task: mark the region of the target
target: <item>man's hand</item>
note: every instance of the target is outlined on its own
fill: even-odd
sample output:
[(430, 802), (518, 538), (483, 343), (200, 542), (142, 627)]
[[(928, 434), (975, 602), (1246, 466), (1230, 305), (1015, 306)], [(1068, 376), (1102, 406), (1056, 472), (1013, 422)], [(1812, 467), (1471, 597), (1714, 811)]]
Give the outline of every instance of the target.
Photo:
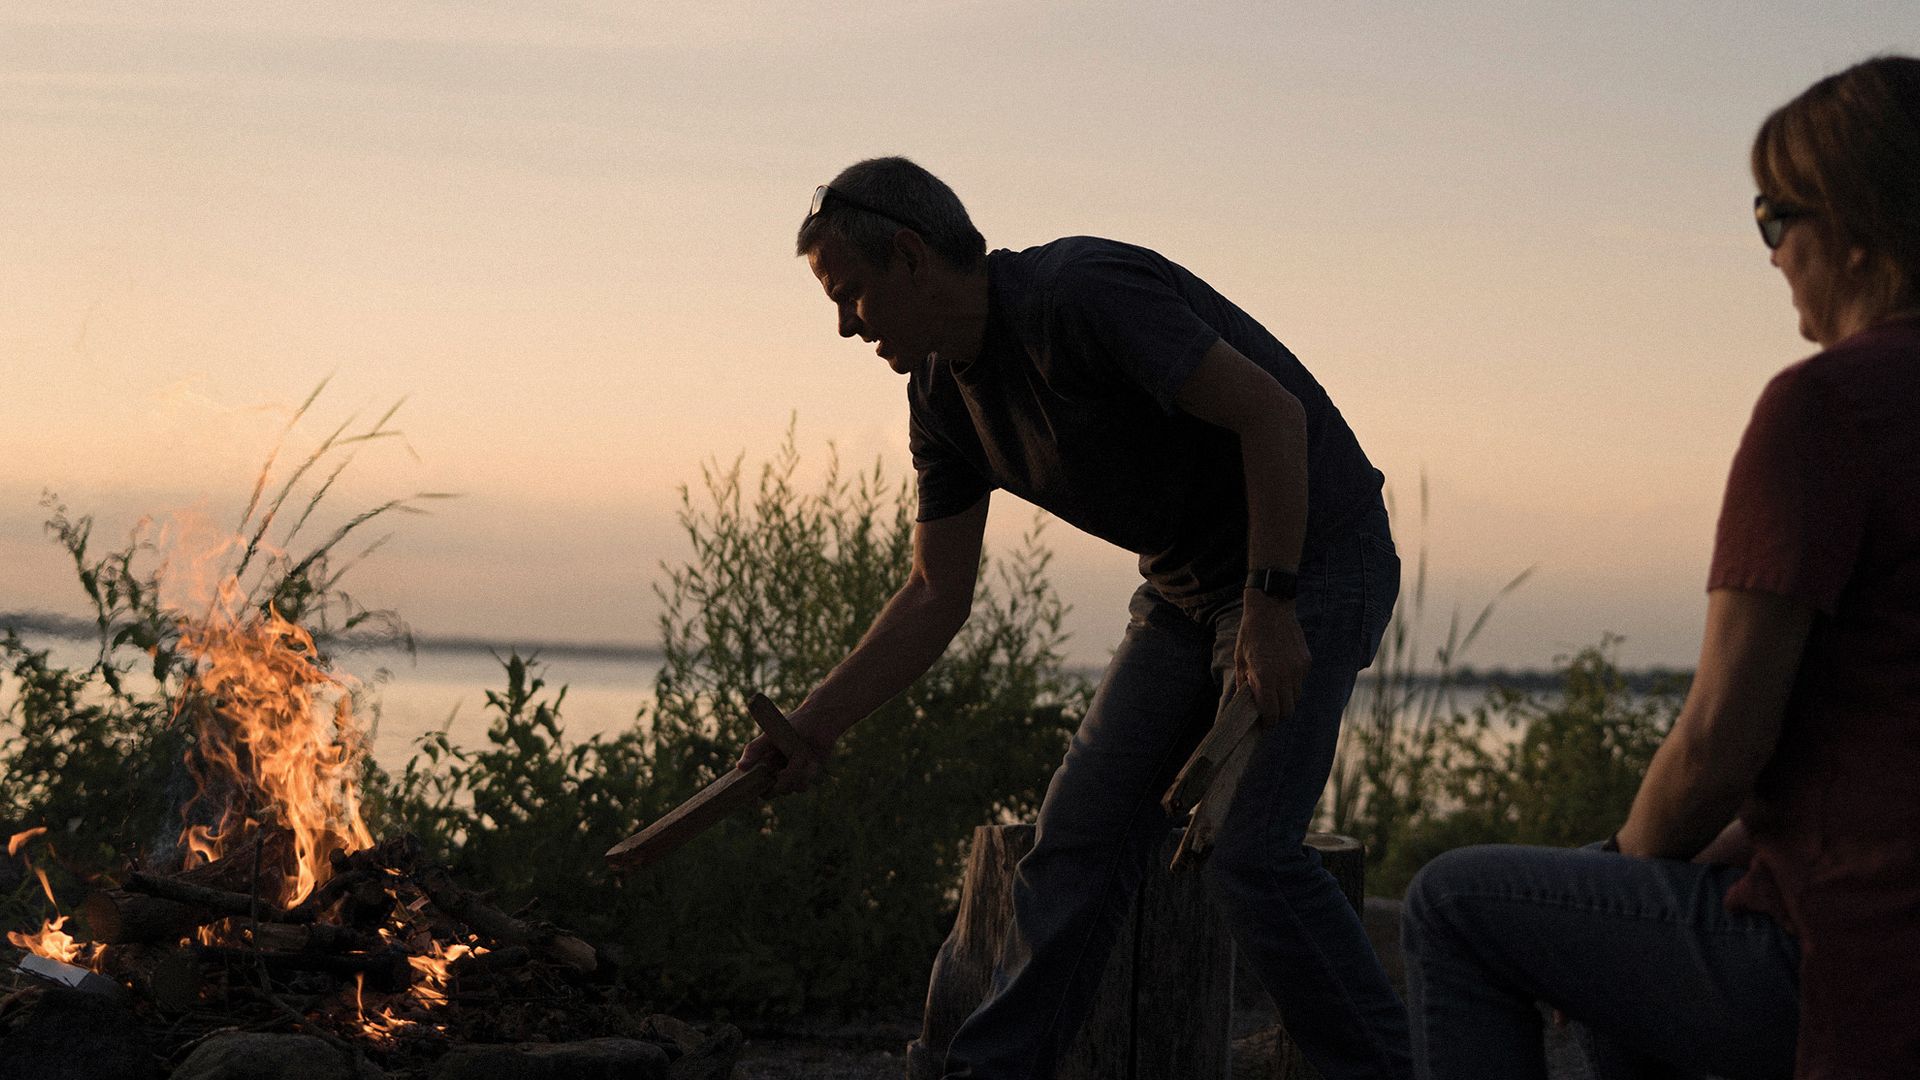
[(1251, 588), (1244, 593), (1244, 604), (1235, 647), (1235, 680), (1252, 688), (1263, 728), (1291, 714), (1295, 707), (1312, 659), (1296, 615), (1294, 602), (1278, 600)]
[(774, 794), (779, 795), (805, 791), (822, 775), (839, 733), (826, 727), (808, 714), (803, 706), (788, 716), (788, 721), (812, 752), (796, 759), (788, 756), (777, 746), (770, 735), (763, 733), (748, 744), (738, 759), (737, 767), (744, 770), (766, 761), (779, 767)]

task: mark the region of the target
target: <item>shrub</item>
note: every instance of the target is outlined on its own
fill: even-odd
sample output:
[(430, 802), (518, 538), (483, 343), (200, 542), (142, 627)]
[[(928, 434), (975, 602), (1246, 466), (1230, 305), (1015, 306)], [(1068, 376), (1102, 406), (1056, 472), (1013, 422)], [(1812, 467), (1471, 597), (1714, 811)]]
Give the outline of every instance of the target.
[(924, 990), (925, 970), (950, 921), (964, 845), (974, 825), (1033, 813), (1086, 690), (1062, 673), (1061, 604), (1044, 577), (1048, 556), (1035, 531), (1011, 557), (990, 564), (968, 625), (930, 672), (843, 738), (822, 784), (721, 823), (666, 861), (621, 879), (607, 879), (600, 853), (727, 771), (756, 730), (744, 707), (755, 691), (795, 705), (859, 639), (908, 571), (911, 546), (910, 494), (875, 469), (850, 481), (834, 462), (817, 494), (793, 486), (799, 460), (790, 435), (778, 458), (762, 467), (750, 502), (739, 465), (703, 470), (703, 499), (683, 488), (681, 518), (693, 555), (660, 585), (664, 657), (653, 704), (627, 733), (566, 746), (558, 716), (563, 693), (542, 702), (522, 660), (508, 658), (509, 691), (497, 697), (489, 750), (472, 753), (432, 737), (396, 783), (388, 804), (394, 820), (417, 830), (511, 906), (539, 897), (548, 916), (623, 946), (635, 988), (667, 1005), (765, 1016), (906, 1002)]

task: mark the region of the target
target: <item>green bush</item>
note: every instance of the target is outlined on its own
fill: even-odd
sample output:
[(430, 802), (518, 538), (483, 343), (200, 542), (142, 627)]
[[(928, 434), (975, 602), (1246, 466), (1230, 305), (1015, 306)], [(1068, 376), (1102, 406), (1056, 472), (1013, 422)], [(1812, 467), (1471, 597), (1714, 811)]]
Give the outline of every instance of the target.
[(1422, 477), (1419, 519), (1423, 540), (1373, 668), (1363, 674), (1358, 706), (1346, 718), (1342, 744), (1319, 814), (1323, 827), (1361, 839), (1367, 850), (1367, 890), (1374, 895), (1398, 896), (1421, 865), (1450, 848), (1489, 842), (1572, 846), (1604, 838), (1623, 822), (1645, 770), (1685, 698), (1685, 675), (1630, 680), (1612, 660), (1619, 640), (1610, 636), (1558, 663), (1550, 687), (1509, 688), (1494, 680), (1481, 704), (1464, 709), (1459, 702), (1469, 678), (1459, 663), (1492, 617), (1501, 600), (1528, 580), (1531, 568), (1514, 577), (1467, 624), (1454, 612), (1439, 645), (1428, 654), (1419, 640), (1426, 612), (1428, 570), (1424, 539), (1429, 499)]
[(819, 492), (795, 489), (798, 457), (790, 437), (779, 458), (763, 467), (750, 501), (739, 465), (705, 470), (702, 500), (683, 488), (681, 518), (693, 555), (661, 584), (663, 664), (653, 703), (630, 732), (567, 746), (558, 717), (561, 700), (535, 701), (539, 685), (519, 658), (508, 659), (509, 691), (495, 697), (489, 750), (471, 751), (432, 736), (384, 799), (390, 820), (415, 830), (509, 907), (539, 899), (543, 914), (622, 947), (635, 988), (665, 1005), (766, 1016), (907, 1002), (923, 991), (928, 964), (949, 924), (966, 841), (974, 825), (1033, 813), (1087, 690), (1061, 670), (1060, 601), (1044, 579), (1048, 555), (1034, 534), (1011, 557), (990, 565), (967, 627), (932, 671), (843, 738), (822, 784), (719, 824), (663, 863), (614, 879), (604, 872), (603, 851), (726, 772), (755, 731), (744, 704), (755, 691), (794, 706), (859, 639), (909, 569), (912, 532), (909, 492), (887, 483), (879, 468), (849, 481), (834, 463)]
[(1401, 828), (1370, 854), (1369, 892), (1397, 896), (1418, 869), (1436, 855), (1455, 847), (1488, 843), (1576, 846), (1605, 838), (1624, 822), (1645, 771), (1683, 702), (1684, 686), (1675, 680), (1643, 692), (1634, 688), (1612, 659), (1617, 639), (1609, 638), (1566, 659), (1559, 670), (1561, 689), (1540, 693), (1494, 687), (1486, 703), (1467, 713), (1454, 712), (1437, 729), (1431, 753), (1421, 765), (1432, 779), (1436, 797), (1401, 822)]

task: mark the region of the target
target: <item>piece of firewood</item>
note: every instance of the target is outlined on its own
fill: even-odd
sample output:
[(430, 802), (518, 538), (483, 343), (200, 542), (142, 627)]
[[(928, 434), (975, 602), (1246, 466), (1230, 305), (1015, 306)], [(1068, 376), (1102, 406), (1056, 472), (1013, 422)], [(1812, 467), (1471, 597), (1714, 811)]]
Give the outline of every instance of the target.
[(1171, 869), (1177, 869), (1205, 856), (1212, 848), (1263, 732), (1257, 728), (1244, 733), (1215, 771), (1212, 779), (1201, 796), (1171, 861)]
[[(749, 769), (734, 769), (713, 782), (660, 819), (611, 848), (605, 856), (612, 868), (621, 872), (654, 864), (700, 833), (740, 809), (764, 802), (772, 793), (783, 762), (764, 759)], [(770, 699), (758, 693), (748, 703), (749, 712), (786, 759), (814, 752)]]
[(165, 877), (136, 871), (129, 874), (124, 884), (126, 891), (162, 898), (222, 916), (257, 918), (273, 921), (284, 921), (286, 913), (269, 899), (193, 883), (176, 877)]
[(203, 960), (250, 968), (257, 963), (264, 966), (268, 972), (278, 975), (294, 972), (311, 972), (325, 974), (349, 983), (355, 975), (365, 975), (367, 987), (385, 992), (395, 992), (409, 988), (413, 979), (413, 969), (404, 950), (394, 946), (371, 954), (319, 952), (279, 952), (220, 946), (191, 945), (187, 948), (195, 956)]
[(326, 924), (254, 923), (236, 920), (231, 929), (246, 932), (253, 947), (266, 951), (287, 952), (338, 952), (369, 953), (378, 951), (386, 945), (376, 933), (347, 926)]
[(523, 921), (504, 912), (455, 882), (444, 867), (429, 866), (416, 871), (415, 879), (437, 908), (460, 921), (498, 946), (525, 945), (546, 959), (583, 974), (591, 974), (600, 968), (601, 962), (596, 949), (588, 942), (543, 923)]
[(177, 942), (198, 927), (224, 917), (220, 913), (162, 898), (115, 889), (98, 889), (88, 894), (81, 904), (80, 912), (88, 927), (88, 939), (104, 944), (125, 945)]
[(1242, 684), (1219, 712), (1214, 723), (1187, 761), (1163, 797), (1162, 806), (1177, 826), (1191, 808), (1197, 804), (1216, 780), (1223, 764), (1247, 734), (1259, 725), (1258, 709), (1251, 687)]

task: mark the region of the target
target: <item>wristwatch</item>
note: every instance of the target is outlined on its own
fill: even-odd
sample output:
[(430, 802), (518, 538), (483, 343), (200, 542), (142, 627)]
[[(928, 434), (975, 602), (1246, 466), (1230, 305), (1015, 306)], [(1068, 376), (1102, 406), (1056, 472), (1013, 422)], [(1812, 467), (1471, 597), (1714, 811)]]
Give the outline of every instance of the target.
[(1296, 598), (1298, 590), (1298, 579), (1296, 571), (1277, 568), (1257, 568), (1250, 571), (1246, 580), (1246, 588), (1257, 590), (1272, 598), (1280, 600), (1292, 600)]

